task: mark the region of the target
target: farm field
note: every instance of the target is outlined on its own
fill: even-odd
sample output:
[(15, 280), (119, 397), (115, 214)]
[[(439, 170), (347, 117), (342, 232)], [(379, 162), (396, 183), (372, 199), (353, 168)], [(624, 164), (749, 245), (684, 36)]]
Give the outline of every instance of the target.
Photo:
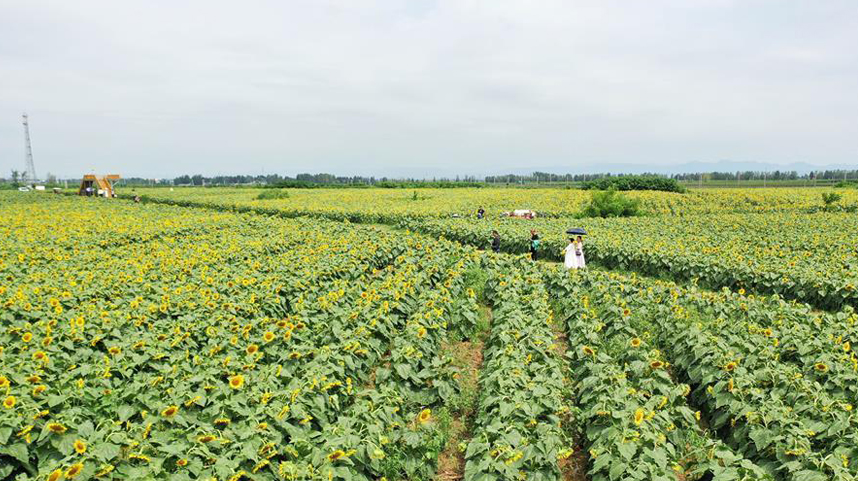
[[(415, 193), (423, 200), (411, 200), (412, 192), (395, 189), (288, 189), (288, 199), (254, 200), (264, 189), (179, 188), (172, 191), (162, 189), (140, 189), (141, 194), (163, 202), (207, 206), (217, 210), (236, 209), (285, 216), (305, 215), (363, 223), (383, 223), (446, 238), (485, 249), (489, 245), (491, 230), (500, 231), (503, 251), (515, 253), (527, 252), (530, 229), (536, 229), (543, 239), (542, 257), (557, 260), (566, 244), (565, 229), (576, 225), (594, 233), (588, 240), (588, 259), (604, 267), (636, 270), (653, 275), (665, 275), (682, 280), (697, 280), (712, 288), (743, 289), (781, 295), (827, 309), (858, 305), (858, 240), (858, 222), (853, 212), (830, 213), (812, 212), (821, 206), (821, 194), (832, 189), (709, 189), (681, 194), (661, 192), (630, 192), (629, 197), (641, 199), (644, 216), (628, 219), (572, 219), (589, 197), (587, 191), (556, 189), (422, 189)], [(525, 205), (549, 216), (529, 221), (499, 217), (500, 213)], [(858, 202), (858, 190), (840, 190), (842, 206)], [(475, 223), (475, 206), (484, 206), (487, 218)]]
[[(489, 218), (514, 209), (533, 209), (543, 216), (556, 217), (575, 215), (589, 199), (590, 193), (577, 189), (541, 188), (467, 188), (445, 189), (286, 189), (233, 188), (217, 187), (208, 188), (176, 187), (172, 191), (168, 188), (134, 188), (140, 195), (167, 202), (248, 208), (291, 216), (307, 215), (349, 220), (356, 222), (392, 223), (404, 218), (447, 218), (453, 215), (473, 218), (480, 205), (485, 209)], [(714, 189), (692, 190), (685, 194), (647, 191), (628, 192), (628, 196), (641, 201), (643, 211), (650, 215), (675, 215), (778, 212), (804, 210), (821, 205), (819, 193), (833, 190), (820, 188), (790, 189), (781, 188), (755, 189)], [(845, 205), (858, 203), (858, 189), (839, 189)], [(259, 194), (270, 194), (282, 191), (288, 198), (258, 199)], [(131, 195), (128, 188), (121, 191), (126, 195)]]
[(479, 222), (464, 219), (402, 220), (399, 226), (488, 249), (492, 229), (499, 232), (503, 252), (528, 253), (531, 228), (542, 236), (540, 256), (560, 261), (568, 241), (565, 231), (574, 226), (585, 228), (591, 234), (586, 241), (587, 260), (603, 267), (639, 271), (648, 274), (698, 282), (717, 289), (722, 287), (780, 295), (827, 309), (858, 306), (858, 216), (853, 213), (814, 213), (783, 212), (760, 214), (705, 214), (678, 218), (666, 216), (602, 219), (486, 219)]
[[(577, 190), (421, 189), (415, 202), (410, 191), (373, 189), (292, 191), (286, 199), (255, 200), (261, 189), (137, 189), (142, 194), (171, 205), (0, 191), (0, 479), (438, 480), (852, 480), (858, 476), (858, 360), (852, 347), (858, 338), (854, 288), (856, 277), (855, 213), (810, 213), (822, 190), (711, 190), (686, 194), (638, 193), (648, 216), (626, 219), (570, 219), (590, 195)], [(569, 272), (554, 263), (532, 262), (524, 254), (529, 228), (543, 233), (543, 257), (558, 260), (566, 228), (576, 225), (591, 232), (584, 250), (596, 269)], [(497, 213), (523, 205), (556, 217), (530, 221), (496, 218)], [(503, 254), (484, 252), (492, 228), (501, 231)], [(468, 215), (480, 204), (489, 212), (489, 219), (450, 218), (451, 214)]]

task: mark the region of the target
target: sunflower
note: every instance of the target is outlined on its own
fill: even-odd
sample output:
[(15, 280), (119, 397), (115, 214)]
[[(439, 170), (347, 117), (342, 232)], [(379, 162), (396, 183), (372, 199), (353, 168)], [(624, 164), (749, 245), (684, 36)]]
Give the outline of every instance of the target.
[(40, 361), (42, 361), (46, 359), (47, 355), (44, 351), (36, 351), (33, 355), (33, 360)]
[(83, 470), (84, 466), (82, 462), (78, 462), (78, 463), (71, 465), (65, 473), (65, 477), (68, 479), (72, 479), (79, 475)]
[(417, 417), (417, 421), (422, 424), (426, 423), (427, 422), (431, 419), (431, 409), (427, 408), (425, 409), (424, 409), (419, 413)]
[(148, 456), (141, 454), (136, 453), (132, 453), (127, 457), (131, 460), (138, 460), (148, 464), (151, 460)]
[(0, 376), (0, 388), (4, 388), (10, 385), (10, 383), (9, 379), (5, 376)]
[(819, 372), (827, 372), (829, 368), (828, 367), (827, 365), (821, 362), (818, 362), (814, 364), (814, 366), (815, 370)]
[(590, 356), (594, 356), (595, 354), (595, 352), (591, 347), (587, 346), (583, 346), (582, 349), (582, 351), (585, 355)]
[[(41, 377), (35, 374), (32, 375), (26, 378), (27, 381), (31, 383), (36, 384), (40, 383), (42, 379)], [(5, 387), (2, 383), (3, 378), (0, 378), (0, 387)]]
[(631, 311), (627, 308), (626, 307), (623, 311), (623, 316), (626, 317), (630, 315)]
[(643, 409), (639, 408), (635, 411), (634, 416), (634, 421), (635, 425), (640, 425), (644, 419), (644, 417), (645, 413)]
[(419, 327), (417, 331), (417, 336), (418, 338), (422, 338), (426, 336), (427, 331), (425, 327)]
[(28, 343), (31, 341), (33, 336), (32, 333), (28, 332), (27, 332), (23, 334), (22, 337), (23, 342)]
[(63, 473), (62, 469), (57, 469), (50, 473), (50, 474), (47, 479), (47, 481), (58, 481), (62, 478), (63, 474)]
[(63, 425), (59, 423), (48, 423), (47, 426), (48, 430), (55, 434), (62, 434), (66, 432), (67, 428)]
[(291, 352), (288, 358), (293, 360), (298, 359), (301, 357), (301, 353), (297, 352)]
[(744, 295), (746, 291), (745, 290), (744, 288), (740, 288), (738, 291), (738, 292), (740, 295)]
[(31, 394), (35, 397), (40, 395), (45, 391), (47, 390), (47, 386), (43, 385), (39, 385), (35, 386)]
[(108, 351), (110, 354), (115, 356), (120, 354), (122, 349), (116, 346), (113, 346), (109, 348)]
[(201, 443), (208, 443), (213, 441), (217, 439), (217, 437), (213, 435), (202, 435), (197, 438), (197, 441)]
[(112, 472), (115, 468), (114, 466), (109, 464), (106, 464), (101, 466), (101, 469), (94, 475), (98, 478), (103, 477)]
[(86, 452), (87, 448), (87, 446), (86, 442), (80, 439), (78, 439), (74, 441), (73, 445), (74, 449), (77, 454), (82, 455)]
[(179, 410), (179, 407), (175, 405), (171, 405), (164, 409), (161, 413), (162, 416), (167, 418), (171, 418), (177, 414)]
[(772, 329), (768, 328), (767, 328), (763, 330), (763, 332), (764, 336), (769, 337), (770, 337), (774, 334), (773, 333)]
[(345, 452), (341, 450), (336, 450), (328, 455), (327, 457), (330, 462), (333, 462), (345, 456)]
[(236, 375), (229, 378), (229, 386), (233, 389), (240, 389), (243, 385), (245, 380), (243, 375), (239, 374), (240, 375)]
[(246, 348), (246, 352), (248, 355), (252, 355), (259, 351), (259, 346), (255, 344), (251, 344)]
[(263, 339), (267, 344), (275, 339), (275, 334), (270, 331), (266, 331), (263, 336)]
[(655, 369), (659, 369), (663, 367), (664, 365), (662, 361), (657, 360), (650, 362), (650, 367), (655, 370)]
[(11, 396), (6, 397), (3, 403), (4, 408), (8, 409), (12, 409), (15, 405), (16, 401), (16, 397), (9, 395)]
[(630, 342), (631, 347), (636, 348), (640, 346), (642, 342), (641, 339), (637, 338), (633, 338)]
[(216, 426), (228, 426), (231, 422), (231, 420), (227, 418), (220, 418), (215, 420), (213, 424)]
[(176, 465), (179, 467), (183, 467), (187, 465), (188, 464), (188, 460), (186, 459), (180, 459), (176, 461)]
[(737, 363), (732, 361), (730, 362), (729, 362), (724, 366), (724, 370), (728, 372), (731, 372), (735, 370), (737, 366)]

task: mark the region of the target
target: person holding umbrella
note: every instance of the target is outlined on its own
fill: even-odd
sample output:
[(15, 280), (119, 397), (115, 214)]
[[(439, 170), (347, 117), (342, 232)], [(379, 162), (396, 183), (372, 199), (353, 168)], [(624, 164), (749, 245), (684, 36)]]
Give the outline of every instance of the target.
[[(587, 235), (585, 229), (575, 228), (567, 231), (570, 236), (569, 239), (569, 243), (564, 250), (564, 266), (568, 269), (573, 269), (584, 268), (586, 265), (583, 250), (583, 235)], [(573, 237), (573, 235), (577, 235), (577, 237)]]

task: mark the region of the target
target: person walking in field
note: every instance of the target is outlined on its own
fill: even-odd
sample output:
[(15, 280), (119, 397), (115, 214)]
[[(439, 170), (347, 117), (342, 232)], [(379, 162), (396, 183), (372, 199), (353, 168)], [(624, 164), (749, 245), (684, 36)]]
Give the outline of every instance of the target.
[(583, 240), (581, 236), (578, 236), (577, 239), (569, 237), (569, 243), (565, 249), (564, 266), (568, 269), (577, 269), (586, 267), (583, 252)]
[(569, 242), (564, 251), (564, 265), (566, 269), (576, 269), (578, 268), (576, 252), (576, 247), (574, 238), (569, 238)]
[(578, 268), (585, 268), (586, 266), (583, 248), (583, 237), (578, 234), (576, 242), (576, 248), (575, 252), (577, 260), (577, 264)]
[(538, 234), (535, 230), (531, 230), (530, 248), (531, 258), (533, 261), (537, 261), (537, 253), (540, 243), (540, 239)]
[(477, 212), (477, 218), (479, 219), (483, 219), (485, 215), (485, 211), (482, 206), (480, 206)]
[(494, 253), (499, 253), (500, 251), (500, 238), (499, 233), (495, 230), (493, 230), (491, 236), (492, 234), (491, 248)]

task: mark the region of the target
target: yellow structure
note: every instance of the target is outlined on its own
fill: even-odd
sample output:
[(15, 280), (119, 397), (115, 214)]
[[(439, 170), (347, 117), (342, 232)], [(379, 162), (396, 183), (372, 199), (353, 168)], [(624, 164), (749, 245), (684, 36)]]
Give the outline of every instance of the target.
[(114, 185), (115, 181), (120, 179), (119, 174), (112, 174), (101, 176), (92, 174), (88, 174), (83, 177), (79, 191), (79, 195), (101, 196), (110, 198), (115, 196)]

